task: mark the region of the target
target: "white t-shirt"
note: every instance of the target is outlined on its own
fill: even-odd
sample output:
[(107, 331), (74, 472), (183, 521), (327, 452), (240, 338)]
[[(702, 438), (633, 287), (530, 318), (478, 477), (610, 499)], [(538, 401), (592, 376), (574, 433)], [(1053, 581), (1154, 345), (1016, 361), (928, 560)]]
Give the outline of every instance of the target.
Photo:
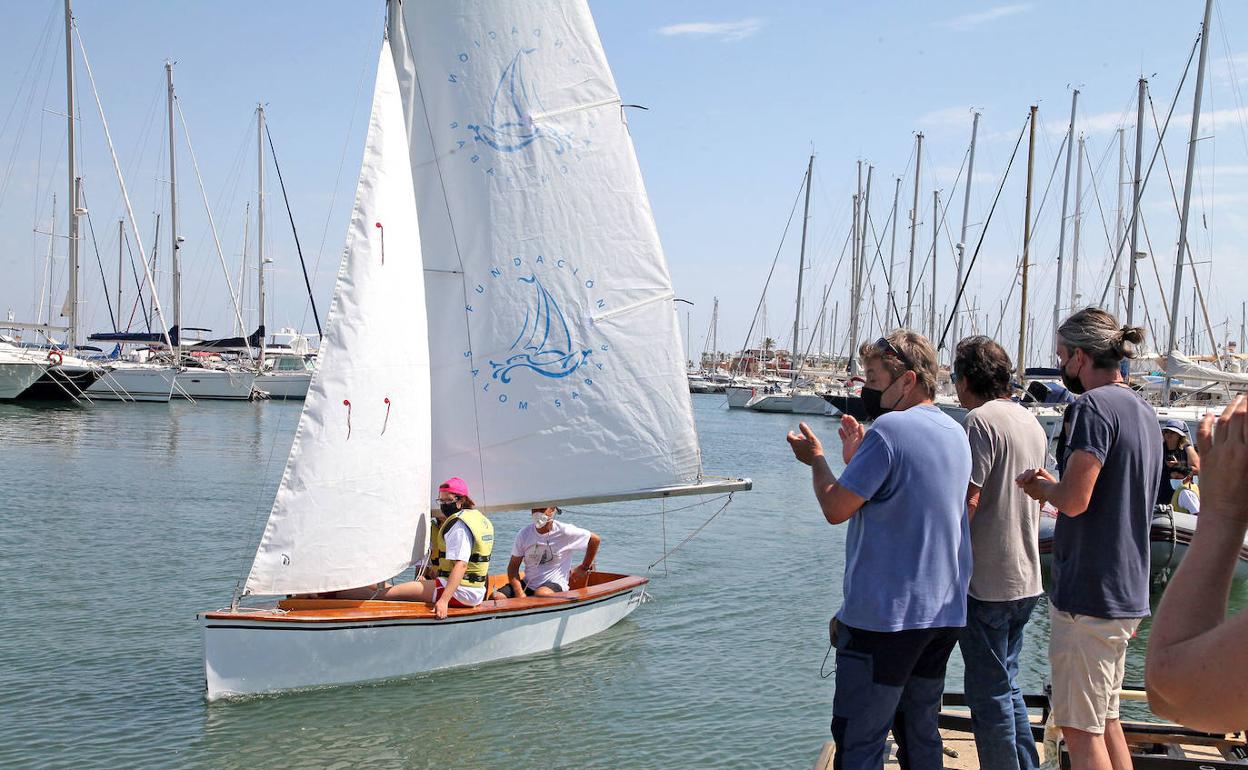
[[(469, 527), (461, 520), (451, 527), (449, 532), (444, 533), (447, 560), (468, 562), (472, 552), (472, 536)], [(466, 605), (476, 605), (483, 601), (485, 593), (485, 587), (465, 587), (462, 582), (453, 594), (453, 598)], [(438, 581), (439, 586), (445, 586), (447, 581), (439, 576)]]
[(512, 552), (512, 557), (524, 557), (525, 586), (536, 588), (547, 582), (555, 583), (563, 590), (567, 590), (571, 568), (571, 561), (575, 552), (584, 550), (587, 546), (592, 533), (588, 530), (556, 520), (551, 522), (550, 531), (540, 534), (532, 523), (524, 527), (517, 535)]
[(1189, 489), (1180, 488), (1178, 496), (1178, 505), (1193, 514), (1199, 514), (1200, 510), (1200, 500), (1198, 496)]

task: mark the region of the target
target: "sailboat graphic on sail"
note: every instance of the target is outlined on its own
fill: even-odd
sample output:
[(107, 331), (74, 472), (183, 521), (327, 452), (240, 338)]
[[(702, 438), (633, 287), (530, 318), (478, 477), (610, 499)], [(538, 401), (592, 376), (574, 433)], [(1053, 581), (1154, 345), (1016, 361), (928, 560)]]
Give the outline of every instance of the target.
[[(421, 562), (427, 550), (434, 479), (465, 478), (480, 511), (730, 493), (751, 488), (751, 481), (704, 475), (667, 268), (616, 91), (586, 0), (391, 2), (351, 222), (319, 356), (282, 478), (246, 581), (229, 609), (200, 613), (208, 699), (390, 678), (557, 649), (612, 627), (641, 604), (647, 577), (594, 571), (583, 583), (551, 596), (488, 600), (440, 619), (422, 602), (283, 598), (360, 587), (390, 579)], [(460, 139), (439, 131), (460, 115), (487, 114), (495, 72), (515, 80), (514, 35), (554, 40), (563, 55), (531, 59), (542, 67), (526, 89), (559, 112), (560, 127), (536, 115), (530, 136), (595, 134), (586, 152), (594, 161), (564, 172), (556, 147), (530, 139), (524, 149), (505, 144), (490, 161), (501, 184), (465, 163), (448, 163)], [(589, 376), (568, 377), (591, 360), (585, 339), (614, 362)], [(446, 77), (447, 60), (480, 68), (489, 78)], [(517, 281), (502, 278), (499, 253), (515, 267), (531, 264)], [(488, 387), (523, 370), (540, 376), (512, 378), (510, 397)], [(560, 397), (572, 379), (596, 398)], [(507, 578), (497, 573), (488, 578), (487, 595)], [(501, 38), (496, 50), (471, 44)], [(577, 267), (558, 257), (551, 254), (576, 254)]]
[(467, 125), (474, 133), (474, 138), (501, 152), (515, 152), (523, 149), (540, 138), (548, 139), (552, 143), (555, 154), (562, 154), (570, 143), (567, 137), (551, 127), (535, 124), (533, 116), (545, 112), (535, 94), (531, 93), (524, 79), (522, 57), (535, 53), (535, 48), (520, 48), (501, 75), (490, 106), (490, 122), (486, 124)]
[(518, 281), (535, 286), (534, 306), (526, 313), (523, 328), (509, 350), (518, 351), (501, 362), (489, 361), (493, 369), (492, 378), (510, 384), (513, 371), (519, 367), (549, 378), (562, 378), (571, 375), (587, 360), (592, 349), (575, 349), (566, 319), (556, 300), (534, 274)]

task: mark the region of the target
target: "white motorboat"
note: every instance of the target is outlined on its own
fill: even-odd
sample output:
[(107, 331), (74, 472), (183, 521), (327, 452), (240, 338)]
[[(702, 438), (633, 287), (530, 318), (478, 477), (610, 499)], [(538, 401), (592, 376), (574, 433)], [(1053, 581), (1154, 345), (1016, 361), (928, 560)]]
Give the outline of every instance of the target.
[[(418, 564), (426, 552), (435, 479), (462, 476), (481, 511), (731, 492), (751, 488), (748, 479), (710, 479), (702, 471), (670, 281), (613, 81), (585, 0), (557, 3), (391, 3), (348, 238), (308, 394), (270, 515), (242, 591), (228, 610), (201, 613), (208, 699), (389, 678), (557, 649), (612, 626), (641, 604), (645, 577), (592, 572), (589, 585), (542, 598), (493, 600), (437, 618), (421, 603), (340, 600), (261, 599), (374, 585)], [(508, 260), (498, 262), (495, 249), (453, 248), (457, 234), (470, 232), (484, 243), (507, 244)], [(444, 77), (446, 62), (475, 71), (476, 77)], [(534, 35), (523, 42), (491, 31), (508, 29)], [(471, 142), (475, 160), (452, 151)], [(592, 141), (592, 164), (578, 159)], [(438, 171), (433, 158), (456, 159)], [(458, 134), (432, 130), (453, 124)]]
[(14, 400), (40, 378), (51, 365), (51, 361), (34, 356), (19, 349), (14, 349), (4, 345), (0, 350), (0, 400)]
[(271, 350), (266, 358), (266, 365), (256, 376), (254, 385), (257, 390), (266, 394), (270, 399), (287, 400), (300, 400), (306, 397), (315, 367), (315, 359), (309, 356), (286, 353), (276, 353)]

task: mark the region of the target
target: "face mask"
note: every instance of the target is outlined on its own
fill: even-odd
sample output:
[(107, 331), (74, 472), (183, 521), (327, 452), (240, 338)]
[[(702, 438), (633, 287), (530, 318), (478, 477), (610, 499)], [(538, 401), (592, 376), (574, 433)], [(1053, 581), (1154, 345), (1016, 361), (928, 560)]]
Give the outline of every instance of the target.
[(449, 516), (457, 513), (460, 509), (458, 503), (455, 501), (442, 501), (439, 505), (441, 513), (445, 516)]
[(553, 519), (553, 514), (548, 513), (545, 511), (538, 511), (536, 512), (531, 512), (532, 519), (535, 527), (540, 528), (544, 527), (550, 523)]
[(873, 420), (886, 413), (894, 411), (897, 403), (896, 401), (892, 407), (883, 407), (882, 402), (883, 394), (890, 390), (897, 381), (896, 380), (883, 390), (865, 387), (861, 388), (861, 396), (864, 410), (868, 419)]
[(1060, 371), (1062, 381), (1067, 390), (1076, 395), (1082, 394), (1087, 390), (1077, 376), (1072, 375), (1068, 373), (1064, 365)]
[(1170, 479), (1170, 484), (1172, 489), (1176, 491), (1180, 489), (1183, 483), (1182, 479)]

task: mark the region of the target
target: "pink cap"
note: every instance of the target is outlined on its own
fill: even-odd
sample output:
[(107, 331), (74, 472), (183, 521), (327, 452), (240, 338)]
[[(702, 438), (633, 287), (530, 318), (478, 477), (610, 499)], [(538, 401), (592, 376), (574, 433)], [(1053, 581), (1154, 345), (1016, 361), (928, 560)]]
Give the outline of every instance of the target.
[(468, 496), (468, 487), (466, 483), (462, 478), (457, 477), (453, 477), (448, 479), (439, 485), (439, 491), (446, 491), (459, 496)]

